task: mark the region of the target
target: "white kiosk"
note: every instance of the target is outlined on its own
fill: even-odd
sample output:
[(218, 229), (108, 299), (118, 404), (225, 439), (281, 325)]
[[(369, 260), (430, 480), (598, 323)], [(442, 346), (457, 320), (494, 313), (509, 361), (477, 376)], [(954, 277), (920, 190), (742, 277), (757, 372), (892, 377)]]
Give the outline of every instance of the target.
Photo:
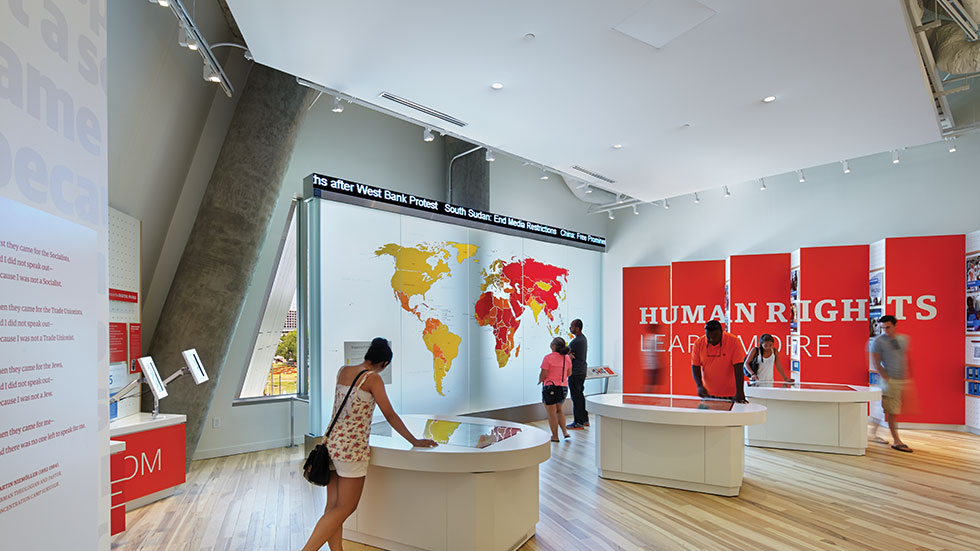
[(865, 455), (868, 439), (868, 410), (869, 402), (881, 400), (881, 388), (840, 384), (765, 382), (745, 387), (745, 395), (754, 403), (768, 408), (767, 422), (746, 428), (746, 443), (751, 446), (857, 455)]
[(550, 435), (542, 430), (525, 425), (482, 418), (412, 415), (402, 415), (402, 419), (413, 434), (441, 442), (437, 448), (415, 449), (384, 422), (372, 426), (370, 467), (358, 509), (344, 524), (344, 539), (394, 551), (510, 551), (518, 548), (534, 535), (539, 515), (538, 465), (550, 457)]
[(762, 423), (766, 420), (766, 408), (754, 403), (738, 404), (725, 400), (703, 399), (691, 396), (603, 394), (587, 397), (588, 410), (596, 415), (596, 464), (600, 477), (727, 496), (738, 496), (744, 471), (744, 426)]

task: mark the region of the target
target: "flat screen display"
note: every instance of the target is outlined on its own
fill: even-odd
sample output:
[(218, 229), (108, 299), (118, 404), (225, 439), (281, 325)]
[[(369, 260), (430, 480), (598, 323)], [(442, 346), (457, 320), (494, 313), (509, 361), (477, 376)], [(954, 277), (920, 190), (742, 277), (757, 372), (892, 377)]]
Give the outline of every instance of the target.
[[(514, 436), (522, 432), (521, 428), (513, 427), (488, 425), (433, 419), (426, 419), (421, 437), (433, 440), (440, 444), (483, 449)], [(372, 433), (381, 436), (393, 436), (394, 432), (386, 421), (372, 426)]]
[(757, 388), (789, 388), (805, 390), (817, 390), (840, 391), (855, 391), (852, 387), (847, 385), (823, 383), (798, 383), (776, 382), (770, 382), (757, 382), (750, 386)]
[(201, 361), (196, 349), (190, 349), (182, 352), (183, 358), (187, 367), (191, 374), (196, 384), (201, 384), (208, 381), (208, 376), (203, 367), (203, 363)]
[(155, 365), (153, 358), (149, 356), (138, 358), (139, 364), (145, 381), (151, 389), (151, 391), (158, 400), (169, 395)]
[(638, 405), (664, 407), (683, 409), (693, 409), (719, 411), (731, 411), (733, 405), (733, 401), (714, 399), (683, 398), (664, 396), (638, 395), (624, 395), (622, 399), (624, 405)]

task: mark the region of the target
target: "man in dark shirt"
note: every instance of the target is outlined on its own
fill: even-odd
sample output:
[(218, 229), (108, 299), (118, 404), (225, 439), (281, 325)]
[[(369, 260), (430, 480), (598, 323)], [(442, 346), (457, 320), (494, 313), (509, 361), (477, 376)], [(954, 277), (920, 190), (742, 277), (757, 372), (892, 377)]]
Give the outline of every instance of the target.
[(584, 385), (587, 373), (587, 350), (588, 346), (587, 339), (582, 332), (583, 324), (579, 318), (571, 321), (570, 332), (575, 336), (569, 344), (570, 353), (572, 360), (572, 369), (571, 374), (568, 378), (568, 384), (573, 404), (573, 423), (567, 425), (567, 429), (582, 429), (589, 426), (589, 419), (585, 404)]

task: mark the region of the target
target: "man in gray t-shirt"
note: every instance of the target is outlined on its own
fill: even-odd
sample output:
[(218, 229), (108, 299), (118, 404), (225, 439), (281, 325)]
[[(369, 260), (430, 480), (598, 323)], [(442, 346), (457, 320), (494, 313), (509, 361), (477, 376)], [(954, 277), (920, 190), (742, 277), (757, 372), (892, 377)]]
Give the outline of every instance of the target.
[[(896, 329), (897, 320), (894, 316), (888, 315), (879, 319), (884, 333), (873, 340), (871, 348), (871, 364), (882, 380), (882, 407), (893, 439), (892, 448), (904, 452), (913, 452), (910, 448), (901, 441), (898, 432), (897, 415), (901, 413), (902, 395), (908, 373), (908, 336), (897, 334)], [(879, 440), (877, 419), (874, 424), (873, 438)]]
[(572, 358), (572, 371), (568, 379), (569, 391), (572, 398), (573, 408), (573, 422), (566, 427), (570, 429), (580, 429), (589, 426), (589, 419), (585, 404), (584, 385), (587, 374), (587, 350), (588, 346), (586, 337), (582, 332), (583, 325), (581, 319), (576, 319), (571, 322), (570, 332), (575, 336), (569, 344), (570, 354)]

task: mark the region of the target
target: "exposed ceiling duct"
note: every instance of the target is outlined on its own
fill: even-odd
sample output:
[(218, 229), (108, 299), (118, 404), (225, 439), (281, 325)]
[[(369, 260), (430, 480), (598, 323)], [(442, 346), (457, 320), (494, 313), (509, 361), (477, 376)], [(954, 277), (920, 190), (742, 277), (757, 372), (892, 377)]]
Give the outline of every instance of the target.
[(980, 31), (977, 24), (980, 19), (980, 0), (918, 0), (912, 4), (912, 13), (914, 22), (920, 25), (934, 23), (928, 31), (929, 41), (937, 67), (944, 72), (953, 75), (961, 75), (980, 72)]

